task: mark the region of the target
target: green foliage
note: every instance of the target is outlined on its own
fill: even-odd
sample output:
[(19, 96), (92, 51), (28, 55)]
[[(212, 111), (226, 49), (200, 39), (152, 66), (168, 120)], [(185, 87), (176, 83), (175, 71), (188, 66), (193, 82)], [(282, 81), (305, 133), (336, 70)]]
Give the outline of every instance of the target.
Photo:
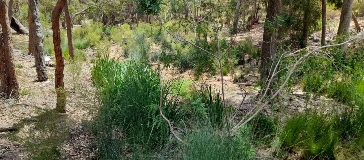
[(364, 14), (364, 3), (358, 1), (354, 1), (353, 4), (353, 12), (358, 16), (363, 16)]
[(240, 65), (244, 65), (246, 63), (244, 58), (246, 54), (247, 55), (248, 55), (254, 59), (257, 59), (257, 61), (260, 57), (260, 49), (256, 46), (254, 46), (252, 38), (246, 38), (245, 40), (241, 41), (240, 41), (239, 45), (232, 50), (233, 54), (235, 54), (238, 59), (238, 64)]
[(131, 59), (144, 61), (148, 61), (149, 59), (150, 47), (150, 43), (145, 36), (145, 34), (134, 32), (128, 44), (127, 42), (128, 49), (127, 54)]
[(314, 0), (285, 0), (281, 2), (285, 5), (284, 10), (285, 10), (282, 16), (284, 21), (282, 28), (284, 28), (285, 33), (287, 33), (291, 36), (293, 41), (296, 41), (296, 45), (297, 44), (302, 48), (306, 46), (307, 44), (307, 39), (310, 34), (317, 28), (318, 21), (321, 17), (321, 12), (320, 1)]
[(229, 112), (230, 106), (226, 106), (222, 103), (220, 95), (218, 94), (213, 93), (211, 86), (206, 86), (199, 90), (195, 91), (191, 93), (190, 92), (190, 97), (187, 98), (185, 104), (181, 110), (187, 113), (192, 121), (189, 123), (197, 123), (195, 122), (202, 123), (207, 123), (216, 128), (222, 128), (226, 121)]
[[(303, 66), (303, 70), (304, 74), (303, 78), (303, 87), (304, 91), (318, 93), (324, 93), (327, 89), (329, 80), (333, 79), (334, 78), (333, 67), (332, 69), (333, 62), (332, 60), (323, 56), (318, 56), (320, 57), (311, 57), (307, 60)], [(325, 68), (325, 70), (324, 71), (319, 68)]]
[(251, 120), (248, 124), (251, 128), (254, 140), (257, 140), (263, 142), (263, 143), (270, 142), (271, 139), (275, 136), (277, 129), (277, 125), (278, 125), (276, 120), (272, 118), (262, 114), (260, 114), (255, 117), (255, 118)]
[(337, 82), (331, 84), (329, 89), (328, 92), (328, 96), (333, 98), (336, 100), (345, 104), (355, 104), (356, 96), (355, 89), (353, 85), (350, 81), (345, 81), (346, 80)]
[(318, 158), (319, 159), (330, 159), (334, 158), (334, 150), (338, 140), (338, 133), (334, 129), (332, 120), (326, 118), (322, 116), (315, 114), (305, 114), (293, 118), (288, 121), (284, 127), (282, 132), (279, 136), (282, 143), (282, 147), (291, 150), (298, 152), (303, 152), (303, 157), (306, 159)]
[(137, 0), (138, 8), (138, 9), (144, 13), (149, 14), (155, 14), (159, 13), (160, 9), (160, 6), (162, 2), (162, 0)]
[(101, 41), (103, 33), (103, 25), (100, 23), (89, 21), (85, 21), (82, 23), (82, 27), (75, 28), (72, 33), (74, 38), (74, 47), (78, 49), (85, 49), (89, 47), (93, 47), (95, 46)]
[(195, 131), (187, 136), (187, 143), (183, 149), (183, 159), (190, 159), (209, 160), (232, 159), (240, 159), (245, 160), (254, 159), (255, 153), (252, 144), (250, 140), (250, 132), (249, 128), (245, 127), (241, 129), (239, 134), (235, 137), (231, 137), (224, 135), (209, 128), (205, 127), (196, 131)]
[(112, 27), (112, 28), (110, 32), (110, 36), (111, 40), (117, 43), (122, 44), (127, 42), (127, 38), (130, 38), (131, 34), (132, 34), (131, 29), (129, 24), (125, 23), (119, 27)]
[[(102, 106), (99, 111), (97, 119), (99, 130), (98, 134), (99, 140), (99, 146), (101, 157), (107, 158), (109, 155), (121, 156), (120, 149), (123, 140), (130, 144), (140, 145), (146, 148), (151, 149), (158, 146), (163, 146), (169, 136), (169, 129), (167, 124), (159, 114), (158, 108), (160, 95), (159, 75), (155, 72), (146, 64), (135, 62), (127, 62), (123, 64), (108, 60), (97, 61), (92, 73), (95, 85), (99, 88), (101, 94)], [(163, 107), (169, 104), (166, 101)], [(115, 151), (115, 154), (110, 153)]]

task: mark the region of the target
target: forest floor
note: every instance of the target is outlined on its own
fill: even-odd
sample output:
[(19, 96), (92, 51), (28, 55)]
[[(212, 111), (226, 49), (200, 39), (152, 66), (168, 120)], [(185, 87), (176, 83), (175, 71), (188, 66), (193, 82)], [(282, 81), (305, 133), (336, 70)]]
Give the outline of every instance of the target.
[[(39, 150), (39, 146), (47, 143), (50, 140), (58, 141), (57, 146), (51, 146), (59, 149), (62, 159), (80, 159), (91, 158), (95, 156), (95, 143), (93, 135), (84, 127), (84, 123), (92, 119), (96, 112), (99, 105), (96, 89), (92, 83), (91, 77), (92, 61), (95, 57), (91, 49), (86, 51), (86, 61), (80, 62), (70, 63), (66, 61), (65, 74), (65, 84), (67, 92), (67, 106), (65, 115), (56, 115), (52, 113), (56, 102), (56, 96), (54, 88), (54, 67), (47, 67), (49, 78), (48, 82), (35, 82), (36, 76), (33, 56), (27, 54), (28, 37), (24, 35), (13, 34), (14, 50), (14, 61), (16, 68), (16, 73), (20, 87), (20, 98), (17, 100), (0, 100), (0, 159), (28, 159), (30, 152)], [(232, 105), (238, 110), (246, 112), (252, 109), (250, 103), (258, 93), (260, 88), (256, 84), (259, 76), (257, 66), (249, 65), (244, 69), (238, 68), (236, 72), (243, 72), (244, 80), (237, 83), (231, 75), (223, 77), (224, 83), (225, 98), (226, 102)], [(309, 108), (315, 108), (320, 106), (321, 110), (325, 112), (331, 112), (334, 100), (323, 97), (314, 98), (307, 102), (306, 94), (298, 86), (291, 94), (282, 96), (279, 105), (284, 107), (274, 110), (266, 110), (266, 114), (273, 114), (278, 113), (286, 115), (293, 115), (298, 112), (302, 112)], [(247, 37), (251, 37), (255, 45), (261, 44), (263, 31), (263, 24), (257, 24), (251, 31), (238, 34), (235, 38), (236, 41), (240, 41)], [(192, 72), (188, 71), (181, 74), (177, 70), (171, 69), (163, 69), (163, 80), (169, 80), (179, 78), (193, 80), (194, 78)], [(210, 84), (218, 93), (221, 89), (221, 77), (204, 75), (197, 83), (201, 83)], [(335, 18), (333, 21), (328, 23), (328, 42), (335, 35), (337, 26)], [(111, 45), (111, 49), (110, 57), (122, 57), (121, 49), (116, 45)], [(316, 32), (310, 37), (309, 45), (319, 45), (320, 33)], [(361, 26), (364, 26), (364, 18), (359, 18)], [(52, 139), (55, 135), (61, 139)], [(264, 153), (258, 153), (262, 156), (268, 156)], [(39, 140), (39, 144), (34, 142)]]

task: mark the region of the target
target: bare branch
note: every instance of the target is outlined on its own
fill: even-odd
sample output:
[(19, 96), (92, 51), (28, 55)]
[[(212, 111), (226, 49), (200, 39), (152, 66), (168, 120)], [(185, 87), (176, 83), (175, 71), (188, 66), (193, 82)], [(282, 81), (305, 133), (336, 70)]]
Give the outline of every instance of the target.
[(159, 112), (163, 119), (168, 123), (170, 130), (170, 131), (175, 138), (179, 141), (183, 143), (185, 142), (180, 138), (177, 135), (174, 131), (174, 130), (173, 126), (171, 122), (163, 113), (163, 108), (162, 110), (163, 102), (163, 87), (161, 73), (160, 63), (158, 63), (158, 67), (160, 79), (160, 97), (159, 108)]
[[(278, 96), (282, 91), (295, 71), (298, 65), (302, 63), (305, 59), (314, 53), (322, 49), (339, 46), (347, 44), (357, 39), (364, 39), (364, 32), (362, 32), (344, 42), (338, 44), (328, 45), (320, 47), (317, 47), (312, 50), (308, 52), (296, 61), (292, 68), (290, 70), (284, 82), (280, 86), (278, 90), (268, 99), (271, 100)], [(260, 111), (269, 104), (269, 100), (262, 104), (263, 99), (264, 101), (264, 97), (262, 97), (257, 103), (258, 105), (261, 104), (255, 112), (247, 119), (244, 118), (240, 121), (239, 121), (237, 125), (232, 128), (232, 135), (235, 135), (240, 127), (247, 124), (250, 121), (256, 116), (257, 116)], [(293, 55), (300, 52), (308, 49), (313, 47), (306, 47), (306, 48), (298, 50), (288, 55)], [(252, 109), (252, 111), (248, 113), (245, 117), (249, 116), (253, 111)], [(275, 75), (269, 78), (272, 79), (278, 74), (272, 74)]]

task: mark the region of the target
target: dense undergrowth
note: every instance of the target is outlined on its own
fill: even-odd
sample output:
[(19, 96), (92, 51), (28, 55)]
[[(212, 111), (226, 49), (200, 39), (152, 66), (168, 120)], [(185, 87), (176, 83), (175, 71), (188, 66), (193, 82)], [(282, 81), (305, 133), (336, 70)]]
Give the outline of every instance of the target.
[[(362, 73), (363, 63), (361, 54), (364, 50), (360, 47), (350, 48), (344, 55), (339, 48), (332, 48), (322, 51), (330, 54), (314, 55), (306, 60), (290, 81), (290, 86), (300, 85), (310, 98), (312, 93), (314, 98), (322, 95), (332, 98), (348, 107), (333, 109), (340, 111), (327, 113), (312, 111), (294, 116), (282, 124), (274, 115), (267, 116), (262, 114), (252, 120), (247, 126), (243, 126), (240, 136), (229, 137), (230, 116), (234, 109), (222, 105), (220, 97), (208, 86), (197, 89), (189, 87), (190, 82), (182, 79), (175, 81), (161, 83), (159, 73), (151, 68), (148, 63), (159, 59), (164, 65), (176, 67), (182, 72), (189, 69), (193, 70), (198, 77), (202, 73), (218, 74), (220, 62), (207, 54), (213, 54), (221, 57), (222, 67), (224, 74), (233, 73), (234, 65), (246, 63), (245, 54), (254, 59), (259, 58), (259, 52), (249, 39), (233, 45), (224, 40), (209, 41), (202, 37), (190, 40), (212, 53), (204, 53), (186, 43), (177, 41), (170, 35), (148, 24), (141, 24), (132, 27), (124, 23), (124, 25), (103, 30), (105, 37), (99, 39), (111, 40), (123, 48), (124, 56), (129, 59), (122, 63), (102, 58), (96, 61), (93, 71), (93, 80), (99, 91), (102, 102), (102, 106), (94, 123), (94, 130), (98, 137), (99, 157), (109, 159), (118, 159), (124, 157), (132, 157), (138, 159), (146, 159), (154, 157), (163, 158), (190, 159), (203, 159), (207, 157), (219, 159), (224, 153), (231, 153), (230, 159), (242, 158), (253, 159), (257, 148), (265, 147), (272, 148), (275, 156), (285, 158), (291, 154), (299, 154), (301, 159), (339, 159), (344, 147), (349, 146), (351, 152), (358, 153), (364, 148), (361, 144), (363, 137), (363, 81)], [(162, 104), (163, 112), (174, 125), (175, 132), (187, 142), (181, 143), (174, 139), (166, 122), (159, 114), (160, 90), (162, 90)], [(288, 57), (283, 63), (290, 65), (293, 61)], [(222, 52), (214, 52), (219, 46)], [(284, 71), (279, 77), (285, 78)], [(178, 28), (168, 28), (172, 30), (178, 30)], [(204, 61), (207, 56), (210, 60)]]
[[(76, 53), (76, 61), (84, 61), (86, 57), (86, 49), (91, 48), (99, 58), (93, 61), (92, 79), (98, 90), (102, 104), (91, 126), (97, 138), (98, 159), (238, 159), (255, 159), (257, 151), (262, 148), (271, 148), (274, 157), (285, 158), (297, 154), (302, 159), (341, 159), (349, 156), (344, 153), (349, 152), (357, 154), (353, 158), (360, 159), (364, 157), (361, 153), (364, 149), (363, 141), (364, 137), (364, 89), (363, 70), (364, 66), (363, 47), (356, 43), (345, 54), (338, 48), (329, 48), (307, 59), (290, 80), (290, 87), (300, 86), (307, 94), (308, 100), (313, 93), (313, 99), (319, 96), (329, 97), (344, 105), (344, 109), (333, 106), (338, 112), (311, 111), (296, 115), (284, 122), (273, 114), (269, 115), (260, 114), (249, 123), (241, 128), (238, 134), (231, 136), (230, 130), (232, 126), (231, 117), (235, 111), (233, 107), (223, 105), (220, 95), (209, 86), (195, 88), (190, 80), (180, 79), (167, 82), (161, 81), (159, 73), (150, 66), (150, 62), (160, 61), (165, 67), (174, 67), (182, 71), (193, 70), (196, 77), (200, 76), (204, 73), (215, 75), (221, 72), (225, 75), (234, 74), (236, 65), (257, 65), (259, 61), (259, 48), (253, 45), (252, 39), (246, 39), (237, 43), (223, 39), (214, 37), (209, 27), (200, 28), (197, 38), (192, 33), (185, 33), (184, 38), (200, 46), (209, 53), (203, 51), (184, 42), (176, 40), (173, 34), (177, 32), (184, 32), (183, 28), (174, 26), (172, 22), (167, 23), (162, 27), (155, 24), (140, 23), (132, 26), (125, 24), (118, 27), (114, 26), (106, 27), (101, 24), (90, 21), (84, 21), (82, 26), (73, 30)], [(110, 60), (108, 56), (102, 58), (109, 51), (111, 43), (118, 45), (122, 48), (125, 61)], [(288, 57), (284, 59), (279, 78), (278, 83), (285, 79), (287, 68), (296, 59)], [(164, 115), (172, 122), (174, 132), (185, 141), (178, 142), (171, 133), (171, 129), (160, 113), (160, 105)], [(48, 54), (53, 54), (51, 37), (46, 35), (45, 44), (45, 49)], [(68, 53), (64, 31), (62, 31), (62, 46), (66, 60), (70, 60)], [(50, 149), (45, 149), (45, 153), (55, 152), (55, 157), (59, 156), (53, 144)]]
[[(206, 88), (198, 91), (194, 91), (185, 97), (181, 96), (176, 90), (179, 90), (177, 82), (166, 82), (160, 83), (160, 77), (158, 73), (150, 68), (148, 64), (138, 61), (131, 61), (121, 63), (106, 59), (101, 59), (97, 61), (92, 73), (94, 81), (100, 92), (100, 97), (102, 101), (102, 106), (95, 121), (94, 128), (96, 134), (98, 138), (99, 155), (101, 159), (119, 159), (123, 157), (132, 157), (137, 158), (143, 155), (147, 157), (154, 152), (161, 152), (162, 150), (169, 149), (167, 152), (162, 153), (167, 155), (154, 155), (164, 157), (162, 156), (172, 157), (180, 159), (219, 159), (227, 156), (226, 153), (231, 153), (229, 159), (253, 159), (254, 153), (250, 139), (250, 128), (243, 128), (239, 136), (229, 138), (227, 122), (227, 117), (229, 113), (229, 107), (223, 105), (219, 96), (213, 93), (211, 87)], [(170, 119), (177, 129), (176, 132), (186, 140), (186, 143), (176, 142), (170, 134), (170, 129), (166, 122), (159, 113), (159, 106), (162, 99), (163, 114)], [(169, 152), (177, 152), (177, 154), (168, 155)], [(173, 144), (174, 148), (167, 148)], [(176, 148), (181, 148), (181, 150), (176, 150)], [(162, 96), (160, 91), (162, 88)]]

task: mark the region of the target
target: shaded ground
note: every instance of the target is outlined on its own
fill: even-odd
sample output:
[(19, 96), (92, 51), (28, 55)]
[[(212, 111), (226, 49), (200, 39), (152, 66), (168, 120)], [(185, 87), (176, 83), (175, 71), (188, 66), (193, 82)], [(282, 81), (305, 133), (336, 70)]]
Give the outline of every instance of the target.
[[(56, 100), (56, 96), (54, 88), (54, 72), (55, 68), (51, 67), (47, 67), (49, 79), (47, 82), (35, 82), (36, 78), (36, 73), (34, 65), (34, 60), (33, 56), (27, 54), (27, 36), (21, 35), (13, 34), (14, 50), (14, 61), (16, 68), (16, 73), (20, 88), (20, 96), (19, 100), (0, 100), (0, 130), (18, 130), (17, 137), (21, 137), (24, 136), (22, 134), (32, 129), (32, 124), (27, 124), (23, 126), (23, 121), (28, 122), (32, 122), (33, 117), (40, 115), (49, 111), (55, 108)], [(93, 57), (93, 53), (86, 53), (87, 60), (84, 62), (75, 62), (75, 64), (66, 63), (65, 72), (65, 84), (68, 95), (67, 102), (67, 112), (66, 119), (73, 122), (73, 125), (92, 118), (93, 113), (98, 105), (98, 102), (95, 94), (96, 90), (93, 85), (91, 79), (91, 73), (90, 69), (92, 68), (91, 58)], [(5, 137), (9, 133), (3, 132), (0, 138), (0, 145), (6, 145), (4, 153), (20, 152), (20, 156), (22, 150), (12, 148), (18, 148), (19, 144), (14, 142), (10, 142)], [(0, 159), (9, 159), (7, 158), (1, 158), (3, 152), (0, 152)], [(38, 131), (36, 129), (31, 131)]]

